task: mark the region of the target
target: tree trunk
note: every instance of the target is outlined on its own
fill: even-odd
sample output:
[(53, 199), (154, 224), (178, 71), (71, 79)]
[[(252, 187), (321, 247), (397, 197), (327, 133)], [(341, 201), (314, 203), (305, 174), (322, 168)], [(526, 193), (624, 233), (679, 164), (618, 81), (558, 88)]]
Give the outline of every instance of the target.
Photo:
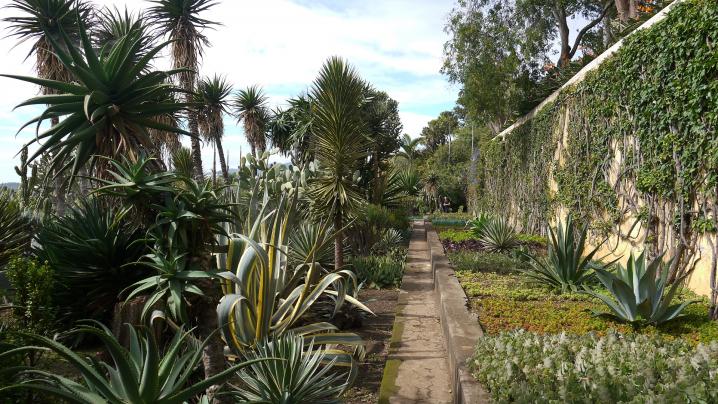
[(617, 18), (623, 23), (627, 22), (629, 18), (629, 0), (615, 0), (615, 4), (617, 12)]
[(204, 178), (203, 171), (202, 162), (200, 141), (198, 137), (199, 135), (198, 125), (195, 117), (193, 113), (189, 112), (188, 115), (188, 124), (190, 132), (194, 135), (191, 139), (192, 159), (195, 172), (194, 174), (197, 180), (201, 180)]
[(565, 9), (557, 3), (556, 7), (554, 10), (554, 15), (559, 30), (560, 42), (560, 56), (557, 64), (560, 68), (566, 66), (570, 61), (570, 57), (571, 47), (569, 41), (569, 29)]
[(337, 209), (335, 213), (334, 220), (335, 242), (335, 249), (334, 253), (335, 263), (335, 271), (338, 271), (342, 269), (344, 265), (343, 249), (343, 235), (342, 226), (343, 222), (342, 219), (341, 210)]
[(226, 184), (229, 184), (229, 176), (227, 163), (225, 159), (222, 143), (221, 139), (218, 138), (214, 141), (216, 142), (217, 150), (219, 157), (220, 165), (224, 179)]
[[(198, 326), (197, 331), (200, 337), (203, 341), (209, 338), (209, 341), (203, 349), (202, 361), (203, 365), (205, 378), (213, 376), (225, 370), (224, 344), (218, 332), (216, 332), (218, 325), (216, 309), (217, 305), (217, 300), (213, 292), (203, 287), (202, 290), (213, 294), (204, 297), (198, 308)], [(206, 391), (207, 395), (212, 399), (212, 403), (228, 403), (227, 398), (215, 397), (215, 395), (222, 385), (212, 385)]]

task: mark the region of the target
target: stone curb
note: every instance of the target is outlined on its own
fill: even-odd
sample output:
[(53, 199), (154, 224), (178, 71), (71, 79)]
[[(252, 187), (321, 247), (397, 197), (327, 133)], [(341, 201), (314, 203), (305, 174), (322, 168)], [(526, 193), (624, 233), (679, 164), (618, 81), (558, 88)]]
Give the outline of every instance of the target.
[(477, 340), (483, 336), (477, 315), (469, 311), (467, 305), (468, 299), (456, 276), (445, 254), (441, 243), (430, 222), (426, 222), (425, 227), (432, 271), (434, 275), (434, 292), (439, 311), (441, 324), (448, 354), (448, 358), (452, 387), (453, 402), (459, 404), (491, 403), (489, 395), (471, 374), (466, 363), (473, 356), (474, 348)]

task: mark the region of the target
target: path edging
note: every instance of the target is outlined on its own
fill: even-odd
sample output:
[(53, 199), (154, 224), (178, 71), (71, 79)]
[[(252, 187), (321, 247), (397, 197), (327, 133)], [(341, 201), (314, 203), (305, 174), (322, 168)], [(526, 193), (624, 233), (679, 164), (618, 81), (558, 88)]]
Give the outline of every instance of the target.
[(456, 276), (444, 252), (443, 247), (431, 223), (427, 221), (425, 226), (431, 266), (434, 277), (434, 293), (439, 311), (439, 316), (448, 354), (448, 358), (452, 388), (453, 402), (459, 404), (489, 403), (490, 399), (488, 393), (472, 375), (467, 365), (468, 360), (472, 357), (477, 340), (483, 336), (477, 315), (468, 310), (468, 299)]

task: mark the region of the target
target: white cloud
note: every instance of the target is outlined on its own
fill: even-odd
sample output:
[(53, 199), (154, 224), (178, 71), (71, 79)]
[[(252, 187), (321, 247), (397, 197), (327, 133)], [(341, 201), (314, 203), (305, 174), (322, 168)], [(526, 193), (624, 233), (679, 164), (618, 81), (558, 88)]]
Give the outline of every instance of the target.
[[(439, 73), (442, 59), (442, 47), (447, 37), (442, 30), (447, 14), (453, 5), (453, 0), (390, 1), (374, 0), (356, 2), (268, 0), (264, 1), (224, 0), (207, 13), (207, 18), (224, 24), (206, 33), (212, 45), (206, 50), (201, 74), (224, 74), (238, 88), (258, 83), (265, 87), (272, 103), (278, 104), (308, 87), (324, 61), (330, 56), (339, 55), (349, 60), (364, 78), (399, 101), (405, 131), (416, 137), (427, 121), (452, 106), (456, 96), (456, 90), (450, 87)], [(32, 85), (0, 77), (0, 138), (12, 137), (15, 130), (7, 131), (33, 115), (25, 110), (11, 112), (13, 105), (37, 93)], [(0, 42), (0, 54), (7, 54), (0, 70), (4, 73), (32, 75), (32, 60), (22, 61), (30, 46), (25, 44), (13, 48), (13, 38), (2, 38)], [(12, 180), (16, 177), (11, 167), (18, 162), (14, 159), (17, 143), (0, 141), (0, 182)], [(244, 153), (248, 150), (241, 130), (232, 120), (227, 128), (225, 147), (230, 153), (230, 166), (238, 163), (240, 144)], [(139, 0), (93, 0), (97, 4), (110, 4), (135, 10), (147, 7), (148, 2)], [(210, 169), (212, 152), (208, 146), (203, 152), (206, 168)], [(8, 16), (12, 11), (2, 7), (0, 18)], [(6, 23), (0, 22), (1, 35), (6, 35)], [(30, 131), (17, 139), (26, 140), (33, 136)]]

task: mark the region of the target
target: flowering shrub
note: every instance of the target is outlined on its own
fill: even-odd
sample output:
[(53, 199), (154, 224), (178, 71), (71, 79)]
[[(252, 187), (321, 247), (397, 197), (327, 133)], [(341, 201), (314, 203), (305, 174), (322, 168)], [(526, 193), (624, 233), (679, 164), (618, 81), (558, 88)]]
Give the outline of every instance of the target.
[(536, 403), (561, 402), (581, 403), (612, 402), (641, 403), (656, 402), (718, 402), (718, 340), (693, 347), (685, 341), (664, 339), (659, 337), (639, 334), (623, 335), (612, 332), (602, 337), (591, 333), (581, 336), (573, 336), (565, 334), (543, 335), (517, 330), (479, 339), (474, 356), (469, 364), (474, 375), (489, 391), (493, 399), (498, 402)]

